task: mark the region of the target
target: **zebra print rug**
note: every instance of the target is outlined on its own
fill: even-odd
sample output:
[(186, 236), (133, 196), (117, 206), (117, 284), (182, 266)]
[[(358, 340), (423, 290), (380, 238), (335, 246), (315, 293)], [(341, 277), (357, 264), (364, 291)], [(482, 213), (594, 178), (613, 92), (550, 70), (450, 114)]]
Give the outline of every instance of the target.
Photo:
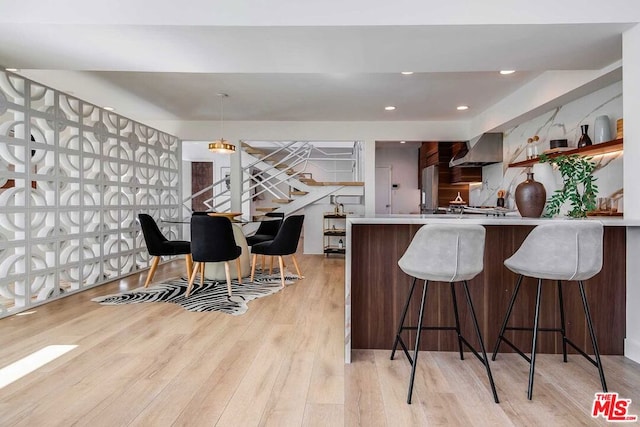
[[(185, 298), (188, 282), (185, 278), (176, 279), (163, 283), (153, 285), (148, 288), (141, 287), (130, 291), (93, 298), (92, 301), (105, 305), (115, 305), (154, 302), (167, 302), (181, 305), (186, 310), (197, 312), (219, 311), (230, 315), (241, 315), (248, 310), (247, 302), (259, 298), (273, 294), (281, 290), (281, 285), (279, 273), (270, 275), (256, 275), (253, 282), (249, 282), (248, 278), (243, 279), (243, 283), (239, 284), (236, 278), (231, 284), (232, 296), (228, 297), (226, 281), (209, 280), (205, 279), (203, 286), (199, 285), (199, 277), (197, 278), (190, 296)], [(299, 277), (288, 273), (285, 276), (285, 283), (290, 284)]]

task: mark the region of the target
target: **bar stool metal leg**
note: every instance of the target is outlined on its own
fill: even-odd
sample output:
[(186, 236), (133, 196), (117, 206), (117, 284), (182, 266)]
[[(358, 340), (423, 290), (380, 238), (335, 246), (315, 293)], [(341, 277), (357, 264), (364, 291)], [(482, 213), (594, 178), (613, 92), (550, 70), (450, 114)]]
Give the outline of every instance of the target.
[(493, 351), (492, 360), (495, 361), (499, 348), (501, 343), (504, 338), (504, 335), (511, 313), (523, 279), (523, 275), (519, 275), (517, 280), (515, 289), (512, 296), (503, 322)]
[(607, 389), (606, 382), (603, 371), (598, 347), (594, 331), (591, 317), (586, 296), (584, 289), (583, 281), (579, 281), (579, 287), (581, 295), (582, 300), (591, 340), (594, 351), (596, 361), (596, 365), (598, 369), (602, 387), (605, 394), (608, 390)]
[(463, 283), (467, 301), (469, 308), (471, 312), (477, 337), (479, 342), (482, 354), (482, 359), (478, 357), (485, 366), (488, 377), (490, 384), (491, 389), (493, 394), (495, 403), (499, 403), (499, 401), (495, 385), (490, 368), (485, 348), (482, 338), (480, 329), (478, 324), (477, 319), (473, 305), (468, 288), (466, 279)]
[(417, 328), (416, 335), (416, 340), (411, 374), (409, 387), (407, 401), (408, 404), (411, 404), (412, 393), (414, 384), (415, 373), (416, 371), (418, 354), (421, 334), (424, 315), (424, 311), (429, 280), (425, 280), (424, 283), (422, 299)]
[(538, 279), (537, 291), (534, 322), (532, 344), (532, 350), (531, 355), (529, 379), (528, 388), (528, 399), (532, 401), (532, 393), (534, 378), (535, 364), (536, 356), (537, 338), (539, 323), (539, 318), (541, 295), (542, 279)]
[(563, 360), (565, 363), (568, 361), (567, 356), (567, 342), (565, 321), (565, 317), (563, 299), (562, 288), (562, 284), (561, 280), (557, 280), (558, 290), (558, 296), (560, 312), (561, 326), (560, 333), (561, 331), (562, 337)]
[(462, 348), (462, 338), (461, 334), (459, 316), (456, 296), (454, 284), (452, 281), (450, 284), (454, 310), (455, 320), (455, 330), (457, 334), (458, 343), (460, 358), (462, 360), (464, 360), (464, 356)]
[[(393, 361), (397, 346), (401, 339), (400, 335), (403, 329), (406, 316), (411, 299), (417, 282), (417, 278), (413, 278), (412, 285), (409, 294), (406, 300), (396, 335), (395, 341), (393, 347), (390, 358)], [(408, 354), (406, 348), (404, 347), (404, 343), (402, 343), (404, 351)]]

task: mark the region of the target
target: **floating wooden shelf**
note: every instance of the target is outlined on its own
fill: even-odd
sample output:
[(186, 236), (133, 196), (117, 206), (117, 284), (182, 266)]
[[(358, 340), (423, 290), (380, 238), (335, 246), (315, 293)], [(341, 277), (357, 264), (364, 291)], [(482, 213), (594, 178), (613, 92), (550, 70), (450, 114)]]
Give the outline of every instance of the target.
[[(547, 155), (550, 159), (562, 155), (569, 156), (567, 155), (577, 154), (587, 156), (601, 155), (623, 150), (623, 138), (606, 142), (595, 144), (590, 146), (552, 153)], [(531, 166), (539, 162), (539, 158), (535, 158), (509, 164), (508, 167), (524, 167)]]

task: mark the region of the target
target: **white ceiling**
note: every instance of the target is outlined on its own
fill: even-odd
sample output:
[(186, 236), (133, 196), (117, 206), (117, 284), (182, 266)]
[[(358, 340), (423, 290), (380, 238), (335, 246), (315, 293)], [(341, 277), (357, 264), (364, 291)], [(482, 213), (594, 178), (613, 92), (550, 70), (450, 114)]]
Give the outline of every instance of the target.
[[(508, 21), (486, 25), (414, 25), (419, 18), (390, 6), (389, 21), (404, 25), (382, 25), (385, 9), (361, 13), (363, 25), (337, 25), (338, 20), (321, 15), (307, 18), (299, 4), (281, 18), (270, 8), (263, 17), (226, 2), (228, 19), (234, 26), (219, 26), (220, 15), (203, 17), (192, 11), (190, 25), (183, 9), (174, 11), (176, 25), (168, 25), (172, 12), (163, 2), (151, 13), (127, 9), (127, 5), (147, 3), (143, 0), (123, 3), (125, 17), (100, 9), (103, 15), (68, 14), (43, 5), (22, 15), (18, 7), (26, 8), (36, 0), (25, 0), (9, 5), (0, 18), (0, 66), (19, 68), (22, 74), (102, 106), (110, 105), (121, 114), (141, 120), (219, 120), (220, 108), (219, 91), (230, 94), (224, 105), (225, 120), (276, 121), (429, 121), (468, 120), (547, 70), (598, 70), (621, 59), (621, 33), (634, 24), (605, 17), (600, 22), (511, 25)], [(358, 10), (348, 10), (344, 21), (358, 22)], [(309, 26), (286, 25), (296, 18), (309, 22)], [(498, 74), (499, 69), (514, 69), (518, 72), (507, 77)], [(572, 16), (570, 10), (559, 9), (547, 13)], [(423, 4), (420, 15), (426, 23), (438, 16), (427, 18)], [(462, 103), (471, 107), (462, 113), (454, 108)], [(459, 22), (473, 22), (473, 18), (462, 14)], [(386, 104), (398, 107), (394, 112), (383, 111)], [(441, 5), (440, 14), (457, 12)], [(194, 0), (185, 2), (202, 6), (208, 3)], [(502, 13), (526, 22), (519, 14)], [(502, 1), (495, 0), (482, 3), (487, 7)], [(613, 0), (623, 11), (624, 0)], [(415, 71), (411, 76), (400, 75), (400, 71)], [(279, 26), (267, 26), (264, 22), (277, 22)], [(278, 0), (292, 7), (296, 2)], [(260, 27), (247, 24), (260, 21)]]

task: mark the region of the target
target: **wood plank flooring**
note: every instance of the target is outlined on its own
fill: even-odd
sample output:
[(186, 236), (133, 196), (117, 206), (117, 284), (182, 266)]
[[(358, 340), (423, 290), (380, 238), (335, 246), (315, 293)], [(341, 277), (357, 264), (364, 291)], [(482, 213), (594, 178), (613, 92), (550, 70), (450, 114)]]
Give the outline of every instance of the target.
[[(0, 390), (0, 426), (290, 426), (557, 425), (605, 425), (604, 420), (590, 418), (593, 395), (600, 387), (596, 369), (574, 354), (566, 365), (558, 355), (539, 355), (533, 401), (526, 400), (528, 365), (515, 354), (501, 354), (492, 367), (501, 403), (493, 404), (483, 367), (470, 353), (462, 362), (454, 352), (421, 352), (412, 405), (405, 404), (410, 367), (401, 353), (391, 362), (387, 350), (354, 351), (352, 365), (343, 365), (344, 303), (344, 259), (314, 255), (299, 255), (301, 269), (306, 278), (271, 296), (249, 302), (249, 312), (237, 317), (216, 313), (191, 313), (176, 305), (160, 303), (102, 306), (89, 300), (94, 297), (143, 285), (145, 272), (35, 308), (33, 314), (0, 319), (0, 369), (48, 345), (72, 344), (78, 347)], [(631, 412), (640, 416), (640, 365), (618, 356), (606, 356), (603, 361), (610, 390), (633, 400)], [(182, 260), (160, 266), (155, 282), (183, 274)]]

